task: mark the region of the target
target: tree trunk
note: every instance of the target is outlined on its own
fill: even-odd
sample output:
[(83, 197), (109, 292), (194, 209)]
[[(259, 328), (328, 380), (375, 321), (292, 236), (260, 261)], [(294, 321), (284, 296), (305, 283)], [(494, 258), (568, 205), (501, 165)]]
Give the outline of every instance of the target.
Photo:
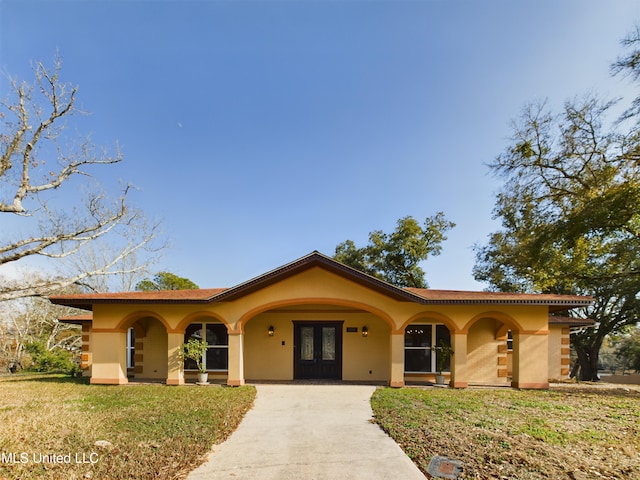
[(599, 381), (598, 372), (599, 348), (580, 345), (575, 345), (575, 349), (578, 357), (578, 363), (580, 367), (579, 378), (582, 381)]

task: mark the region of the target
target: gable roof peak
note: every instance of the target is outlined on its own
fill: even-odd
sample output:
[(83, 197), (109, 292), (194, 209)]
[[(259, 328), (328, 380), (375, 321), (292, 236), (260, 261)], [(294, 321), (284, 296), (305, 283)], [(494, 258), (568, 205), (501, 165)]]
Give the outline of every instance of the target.
[(419, 297), (413, 293), (396, 286), (346, 265), (314, 249), (311, 253), (229, 289), (216, 296), (215, 300), (231, 300), (242, 296), (314, 267), (319, 267), (361, 284), (399, 300), (414, 301)]

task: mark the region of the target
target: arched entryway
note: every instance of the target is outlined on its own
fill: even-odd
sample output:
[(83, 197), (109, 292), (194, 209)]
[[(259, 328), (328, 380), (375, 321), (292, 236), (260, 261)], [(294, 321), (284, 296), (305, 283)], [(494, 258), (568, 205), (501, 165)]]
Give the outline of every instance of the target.
[(508, 385), (507, 368), (507, 339), (498, 334), (504, 324), (495, 318), (483, 318), (478, 320), (469, 328), (467, 336), (467, 373), (470, 384), (497, 385)]
[(152, 314), (143, 312), (128, 317), (121, 326), (126, 332), (126, 350), (127, 374), (130, 379), (137, 380), (164, 381), (168, 374), (168, 341), (167, 328), (162, 318)]
[(512, 317), (501, 312), (487, 312), (473, 318), (465, 327), (467, 334), (467, 377), (470, 385), (490, 385), (509, 386), (512, 380), (510, 362), (514, 347), (513, 336), (517, 336), (522, 329)]
[(244, 340), (244, 373), (247, 381), (288, 381), (300, 379), (324, 379), (384, 383), (390, 380), (390, 350), (389, 337), (391, 329), (387, 321), (363, 307), (331, 302), (321, 303), (317, 301), (307, 303), (281, 303), (254, 313), (243, 322)]

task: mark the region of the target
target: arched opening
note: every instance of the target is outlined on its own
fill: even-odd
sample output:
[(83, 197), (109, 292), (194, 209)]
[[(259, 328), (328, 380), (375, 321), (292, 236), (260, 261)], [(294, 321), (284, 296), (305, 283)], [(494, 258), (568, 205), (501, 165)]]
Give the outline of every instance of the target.
[(493, 315), (489, 313), (475, 317), (467, 326), (467, 372), (469, 384), (492, 385), (509, 385), (511, 378), (511, 370), (510, 372), (513, 332), (519, 332), (519, 327), (515, 321), (506, 315)]
[(247, 381), (258, 381), (262, 380), (281, 381), (317, 378), (378, 383), (384, 383), (390, 381), (390, 350), (389, 337), (391, 330), (388, 320), (362, 306), (338, 302), (311, 300), (305, 303), (297, 301), (288, 303), (282, 302), (247, 316), (242, 321), (244, 336), (244, 371)]
[(149, 316), (144, 316), (128, 322), (130, 326), (126, 329), (127, 339), (126, 345), (127, 373), (130, 378), (138, 380), (165, 381), (168, 371), (168, 356), (167, 352), (168, 340), (166, 325), (157, 318)]

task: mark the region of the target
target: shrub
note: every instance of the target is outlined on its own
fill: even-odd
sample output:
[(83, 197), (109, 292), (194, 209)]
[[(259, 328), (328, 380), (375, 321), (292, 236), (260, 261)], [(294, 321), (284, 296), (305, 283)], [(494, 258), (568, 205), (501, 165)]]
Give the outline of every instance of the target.
[(32, 364), (29, 369), (36, 372), (57, 373), (64, 373), (74, 376), (79, 366), (74, 361), (71, 352), (61, 349), (48, 350), (42, 341), (34, 341), (25, 345), (26, 352), (31, 356)]

